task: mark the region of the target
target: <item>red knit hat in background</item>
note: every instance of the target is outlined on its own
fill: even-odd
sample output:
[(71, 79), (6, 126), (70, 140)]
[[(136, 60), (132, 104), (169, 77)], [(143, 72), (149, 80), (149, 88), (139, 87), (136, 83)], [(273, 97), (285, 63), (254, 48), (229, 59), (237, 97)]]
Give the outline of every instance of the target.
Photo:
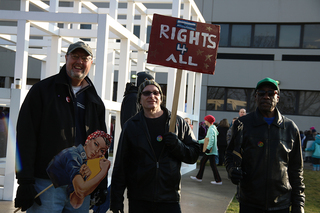
[(211, 115), (208, 115), (204, 117), (204, 120), (208, 121), (211, 125), (212, 124), (215, 122), (215, 118)]

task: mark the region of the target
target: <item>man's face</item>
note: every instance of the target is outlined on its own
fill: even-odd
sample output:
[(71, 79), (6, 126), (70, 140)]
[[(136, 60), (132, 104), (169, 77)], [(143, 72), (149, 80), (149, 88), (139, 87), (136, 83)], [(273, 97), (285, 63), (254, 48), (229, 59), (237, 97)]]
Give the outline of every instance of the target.
[(161, 96), (157, 87), (153, 85), (147, 85), (143, 90), (141, 94), (140, 103), (145, 110), (148, 110), (161, 109)]
[(246, 110), (244, 109), (240, 109), (239, 114), (240, 118), (241, 117), (245, 115), (246, 115)]
[(262, 112), (266, 112), (266, 113), (274, 111), (276, 106), (279, 101), (279, 98), (278, 91), (273, 89), (271, 86), (265, 85), (258, 89), (255, 95), (256, 102), (260, 111)]
[(106, 144), (106, 143), (102, 137), (98, 137), (90, 140), (85, 144), (85, 151), (88, 159), (93, 159), (98, 158), (104, 156), (108, 148), (108, 147)]
[(87, 75), (88, 74), (91, 67), (92, 62), (92, 58), (91, 57), (85, 50), (79, 48), (77, 49), (65, 56), (66, 60), (66, 68), (68, 76), (73, 79), (79, 80), (83, 80)]

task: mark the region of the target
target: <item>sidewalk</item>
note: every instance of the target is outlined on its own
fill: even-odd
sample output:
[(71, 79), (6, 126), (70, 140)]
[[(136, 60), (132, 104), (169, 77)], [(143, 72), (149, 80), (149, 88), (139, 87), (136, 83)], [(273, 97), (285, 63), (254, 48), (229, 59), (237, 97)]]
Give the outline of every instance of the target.
[(229, 204), (232, 200), (236, 192), (236, 187), (231, 181), (227, 179), (227, 174), (226, 170), (224, 166), (218, 166), (219, 173), (222, 179), (223, 185), (214, 185), (209, 182), (214, 180), (212, 171), (210, 166), (206, 166), (202, 182), (198, 182), (191, 179), (190, 180), (190, 176), (196, 176), (198, 169), (190, 172), (182, 176), (181, 193), (181, 207), (183, 213), (191, 213), (198, 212), (207, 213), (211, 212), (218, 213), (225, 213), (226, 210)]

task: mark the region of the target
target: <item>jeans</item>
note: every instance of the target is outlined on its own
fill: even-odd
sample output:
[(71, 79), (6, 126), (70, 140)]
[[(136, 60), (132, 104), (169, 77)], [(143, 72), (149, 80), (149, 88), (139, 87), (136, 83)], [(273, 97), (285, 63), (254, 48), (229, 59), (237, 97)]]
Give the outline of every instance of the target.
[[(27, 213), (44, 213), (48, 212), (53, 213), (88, 213), (89, 211), (90, 199), (90, 195), (87, 196), (84, 201), (80, 208), (76, 209), (73, 208), (70, 203), (69, 196), (67, 193), (67, 185), (55, 188), (54, 186), (50, 187), (47, 191), (40, 195), (40, 199), (42, 204), (41, 206), (35, 203), (27, 210)], [(47, 179), (43, 179), (37, 178), (35, 180), (35, 188), (38, 193), (52, 184), (51, 180)]]

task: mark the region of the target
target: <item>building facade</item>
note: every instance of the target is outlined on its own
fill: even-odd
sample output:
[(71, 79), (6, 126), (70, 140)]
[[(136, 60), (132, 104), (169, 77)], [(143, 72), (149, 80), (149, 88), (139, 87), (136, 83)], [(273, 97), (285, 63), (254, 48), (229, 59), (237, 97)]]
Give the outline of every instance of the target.
[(280, 82), (280, 100), (278, 107), (282, 113), (295, 121), (300, 130), (304, 131), (313, 126), (320, 132), (320, 86), (319, 82), (320, 72), (320, 1), (314, 0), (276, 0), (272, 1), (256, 0), (195, 0), (207, 23), (217, 24), (221, 26), (220, 41), (215, 75), (203, 75), (202, 82), (201, 105), (200, 121), (206, 114), (213, 114), (218, 121), (226, 118), (231, 122), (233, 117), (237, 117), (240, 108), (244, 108), (249, 112), (255, 111), (253, 92), (257, 82), (267, 76)]

